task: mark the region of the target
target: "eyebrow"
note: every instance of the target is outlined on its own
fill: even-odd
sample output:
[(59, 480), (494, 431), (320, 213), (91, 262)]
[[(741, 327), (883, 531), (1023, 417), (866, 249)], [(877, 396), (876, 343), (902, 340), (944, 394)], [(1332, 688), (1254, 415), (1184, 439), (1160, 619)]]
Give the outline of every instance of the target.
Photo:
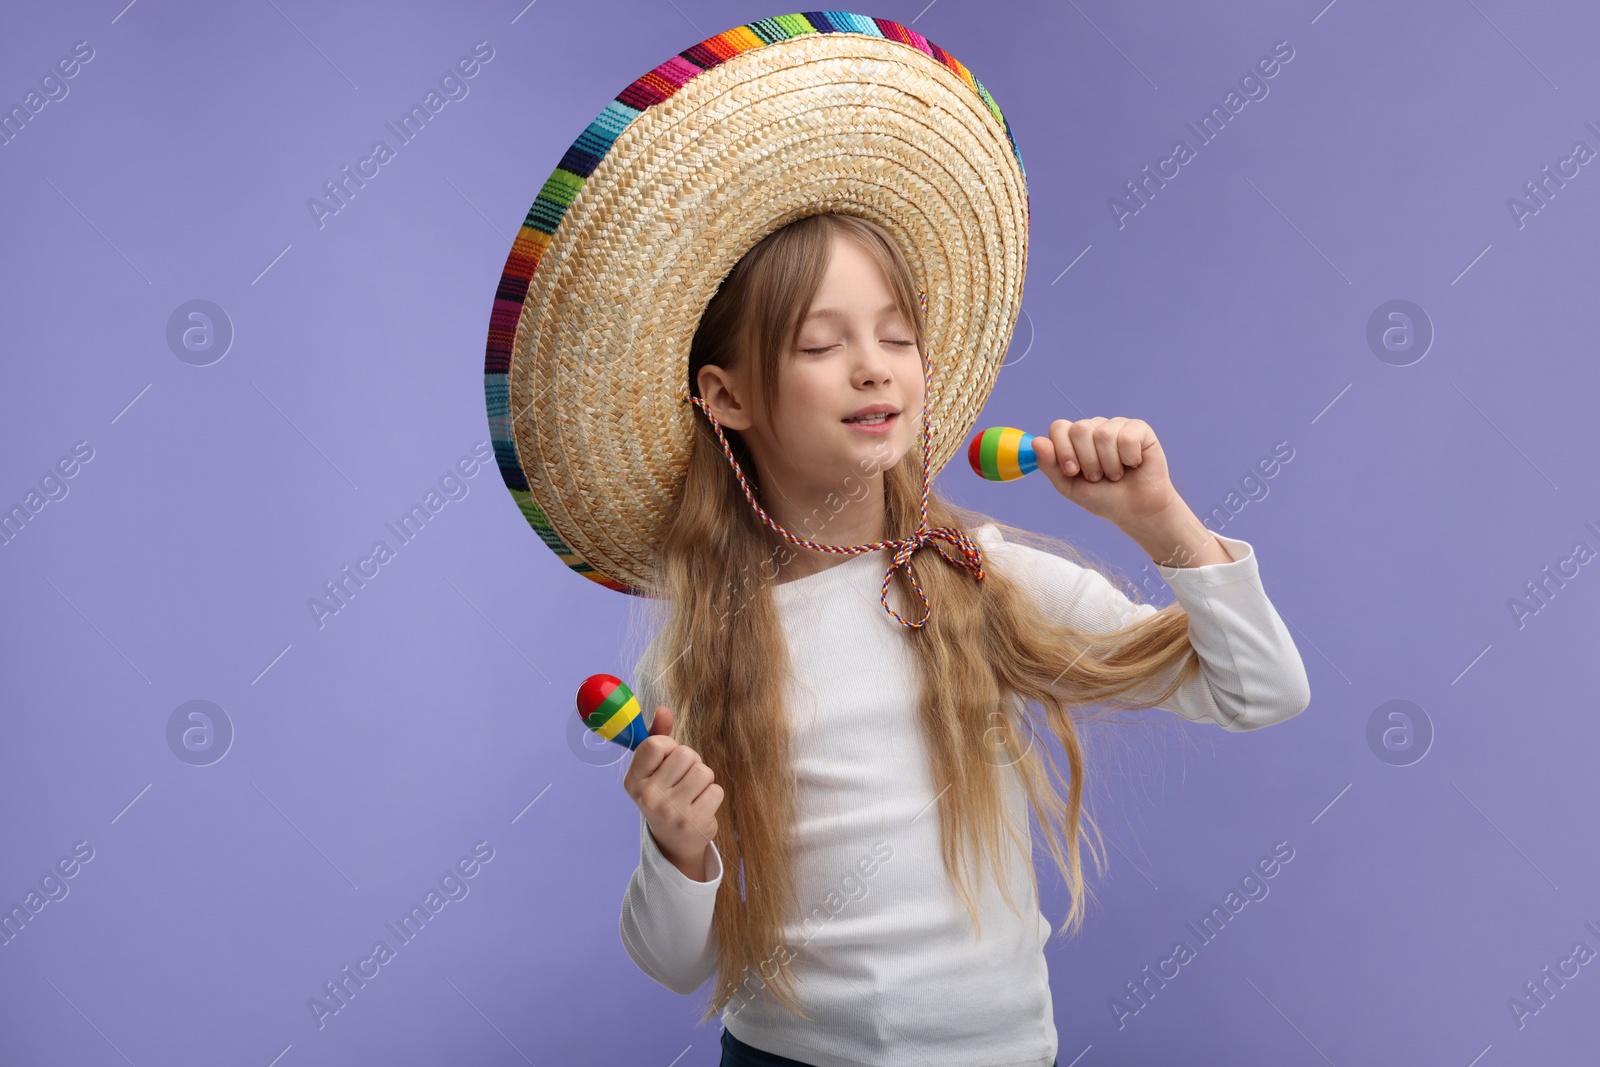
[[(829, 308), (811, 310), (806, 317), (807, 322), (810, 318), (823, 317), (831, 317), (842, 318), (847, 317), (846, 312), (841, 309)], [(881, 317), (890, 313), (899, 311), (898, 305), (890, 304), (879, 310), (878, 315)]]

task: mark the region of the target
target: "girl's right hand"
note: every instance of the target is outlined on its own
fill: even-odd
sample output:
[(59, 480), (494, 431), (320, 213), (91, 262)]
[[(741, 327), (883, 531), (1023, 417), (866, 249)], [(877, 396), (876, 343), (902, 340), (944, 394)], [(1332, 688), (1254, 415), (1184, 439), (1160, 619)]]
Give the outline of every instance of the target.
[(706, 849), (717, 833), (715, 814), (724, 798), (723, 788), (714, 783), (714, 774), (694, 750), (670, 738), (673, 714), (668, 706), (658, 706), (647, 738), (636, 748), (623, 780), (624, 789), (638, 806), (660, 851), (677, 869), (695, 881), (706, 881)]

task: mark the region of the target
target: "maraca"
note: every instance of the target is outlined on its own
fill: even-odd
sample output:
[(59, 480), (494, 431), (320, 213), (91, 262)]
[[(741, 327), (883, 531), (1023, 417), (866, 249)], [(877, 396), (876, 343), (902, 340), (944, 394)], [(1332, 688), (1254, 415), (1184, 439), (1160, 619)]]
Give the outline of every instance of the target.
[(1037, 469), (1037, 456), (1032, 442), (1035, 435), (1012, 427), (991, 427), (974, 436), (968, 450), (969, 462), (975, 472), (986, 479), (998, 481), (1015, 480)]
[(636, 697), (626, 684), (614, 676), (604, 673), (592, 675), (583, 681), (576, 693), (577, 713), (587, 726), (602, 738), (615, 742), (633, 750), (649, 736), (649, 730)]

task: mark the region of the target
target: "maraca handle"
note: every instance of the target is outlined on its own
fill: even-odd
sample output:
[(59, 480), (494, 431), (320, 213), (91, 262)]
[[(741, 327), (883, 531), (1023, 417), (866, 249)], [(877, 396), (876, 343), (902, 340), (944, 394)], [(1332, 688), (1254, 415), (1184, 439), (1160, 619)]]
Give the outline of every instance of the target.
[(636, 749), (650, 734), (637, 699), (627, 685), (617, 678), (608, 674), (595, 674), (584, 680), (576, 694), (577, 713), (587, 727), (603, 738), (623, 745), (631, 750)]
[(991, 427), (974, 436), (969, 446), (968, 454), (969, 462), (975, 472), (988, 480), (1007, 481), (1018, 479), (1037, 469), (1037, 455), (1032, 443), (1035, 435), (1013, 427)]

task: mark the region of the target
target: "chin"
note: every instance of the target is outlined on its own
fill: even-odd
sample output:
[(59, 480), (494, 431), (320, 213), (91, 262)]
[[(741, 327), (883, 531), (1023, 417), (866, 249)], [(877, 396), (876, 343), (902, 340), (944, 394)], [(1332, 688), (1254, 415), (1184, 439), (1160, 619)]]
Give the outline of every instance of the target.
[(889, 470), (895, 467), (913, 451), (903, 443), (893, 442), (885, 442), (877, 449), (871, 450), (869, 454), (875, 458), (883, 457), (877, 462), (877, 468), (880, 472)]

